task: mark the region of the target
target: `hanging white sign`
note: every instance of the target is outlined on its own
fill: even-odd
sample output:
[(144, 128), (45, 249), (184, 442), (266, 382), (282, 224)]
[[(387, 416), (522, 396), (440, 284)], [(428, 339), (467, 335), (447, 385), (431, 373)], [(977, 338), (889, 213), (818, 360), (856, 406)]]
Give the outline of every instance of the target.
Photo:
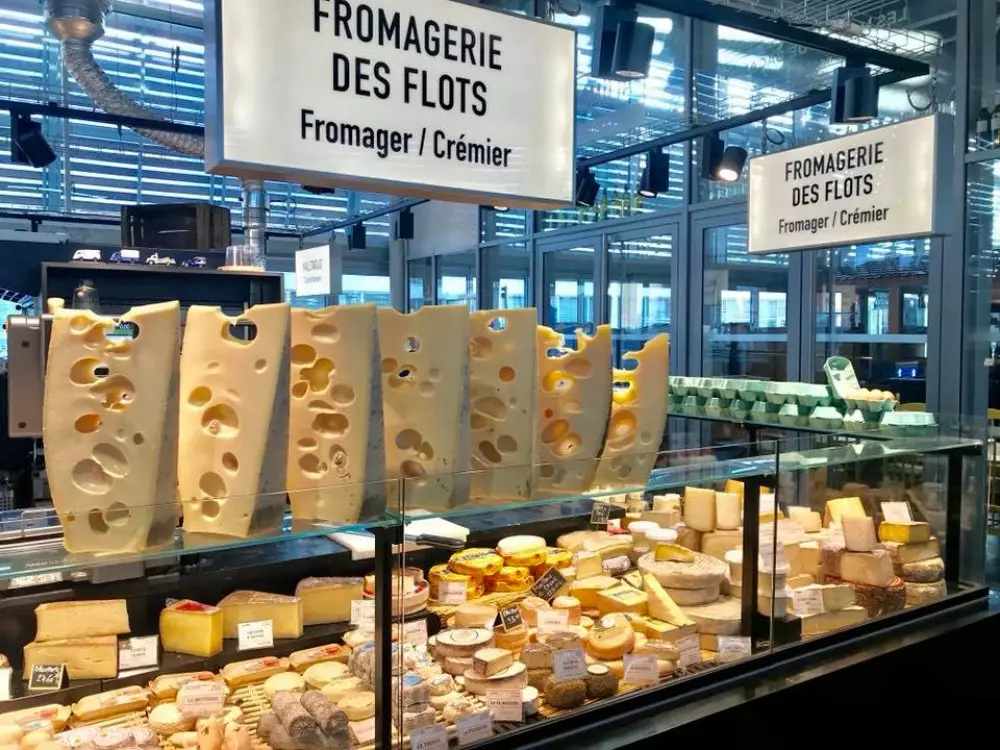
[(299, 297), (326, 295), (331, 294), (331, 253), (328, 244), (296, 251), (295, 257), (295, 294)]

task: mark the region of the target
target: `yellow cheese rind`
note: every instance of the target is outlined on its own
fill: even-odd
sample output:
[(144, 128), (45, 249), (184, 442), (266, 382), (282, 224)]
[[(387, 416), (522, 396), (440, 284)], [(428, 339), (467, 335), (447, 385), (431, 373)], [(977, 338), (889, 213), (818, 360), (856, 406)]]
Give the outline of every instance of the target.
[(833, 499), (826, 502), (824, 518), (824, 524), (828, 526), (832, 522), (839, 523), (844, 515), (857, 516), (863, 516), (867, 515), (859, 497), (847, 497)]
[(35, 641), (47, 641), (110, 635), (120, 635), (130, 632), (130, 624), (125, 600), (120, 599), (112, 600), (90, 600), (51, 602), (40, 604), (35, 608), (36, 626)]
[(630, 360), (638, 363), (634, 369), (613, 371), (613, 387), (609, 425), (594, 480), (594, 486), (609, 489), (646, 486), (657, 456), (667, 421), (669, 366), (669, 336), (663, 332), (648, 340), (640, 351), (624, 353), (622, 361)]
[(274, 638), (298, 638), (302, 636), (303, 628), (303, 615), (302, 600), (297, 597), (250, 591), (235, 591), (223, 599), (218, 605), (223, 613), (223, 632), (225, 638), (238, 638), (239, 624), (248, 622), (271, 621)]
[(95, 637), (63, 639), (43, 642), (34, 641), (24, 646), (24, 678), (29, 678), (33, 665), (44, 664), (66, 664), (69, 679), (100, 679), (117, 677), (118, 655), (117, 637), (113, 635)]
[(647, 594), (623, 583), (617, 586), (599, 591), (597, 595), (597, 607), (601, 614), (609, 614), (615, 612), (624, 612), (644, 615), (647, 611)]
[(202, 605), (200, 609), (188, 608), (195, 603), (183, 600), (165, 607), (161, 612), (159, 620), (160, 639), (165, 651), (209, 657), (221, 652), (223, 648), (223, 614), (221, 608)]
[(351, 601), (363, 599), (364, 579), (359, 577), (351, 578), (307, 578), (299, 582), (296, 588), (296, 596), (302, 600), (303, 625), (327, 624), (337, 622), (346, 622), (350, 620), (351, 612)]
[(683, 518), (685, 525), (689, 528), (702, 532), (712, 532), (716, 527), (716, 504), (715, 491), (710, 489), (697, 487), (686, 487), (684, 495)]
[[(243, 538), (277, 530), (284, 516), (289, 409), (289, 307), (286, 303), (254, 306), (236, 318), (227, 317), (219, 307), (190, 306), (186, 319), (180, 371), (180, 422), (178, 482), (185, 531)], [(257, 332), (252, 341), (240, 340), (230, 330), (242, 322), (252, 324)]]
[(581, 330), (577, 331), (578, 349), (564, 349), (564, 337), (549, 328), (540, 326), (537, 330), (538, 398), (537, 402), (538, 428), (537, 448), (539, 464), (536, 477), (536, 494), (548, 495), (587, 491), (592, 485), (609, 418), (612, 378), (610, 325), (599, 325), (594, 336), (589, 336)]
[(289, 414), (287, 484), (293, 518), (351, 524), (377, 518), (385, 508), (386, 498), (379, 340), (377, 334), (377, 314), (375, 305), (353, 305), (326, 308), (321, 310), (297, 309), (291, 310), (291, 374), (289, 386)]
[(535, 405), (537, 397), (536, 368), (537, 349), (536, 344), (537, 310), (528, 308), (473, 312), (470, 316), (470, 427), (471, 465), (470, 494), (473, 499), (505, 501), (527, 500), (531, 497), (535, 458), (536, 420)]
[(788, 506), (788, 515), (790, 520), (801, 525), (804, 532), (809, 533), (819, 532), (822, 527), (822, 517), (818, 512), (804, 506)]
[(931, 538), (931, 531), (930, 524), (925, 522), (896, 523), (888, 522), (882, 522), (879, 527), (879, 539), (884, 542), (895, 542), (908, 544), (929, 542)]
[(652, 574), (645, 574), (644, 579), (644, 588), (648, 598), (648, 611), (652, 617), (679, 628), (692, 625), (693, 621), (686, 616)]
[(64, 547), (75, 553), (138, 552), (173, 542), (178, 512), (176, 489), (177, 478), (178, 358), (180, 311), (177, 301), (133, 308), (119, 319), (138, 326), (140, 334), (132, 341), (111, 341), (105, 337), (115, 326), (115, 320), (83, 310), (59, 309), (55, 311), (46, 366), (43, 427), (47, 471), (53, 502), (64, 532)]

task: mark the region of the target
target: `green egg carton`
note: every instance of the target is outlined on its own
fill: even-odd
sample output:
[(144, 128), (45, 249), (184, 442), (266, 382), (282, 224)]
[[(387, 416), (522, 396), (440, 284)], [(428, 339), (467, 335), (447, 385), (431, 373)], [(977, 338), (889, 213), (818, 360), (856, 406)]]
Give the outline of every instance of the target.
[(777, 415), (778, 422), (787, 426), (797, 426), (803, 421), (799, 411), (799, 407), (793, 404), (788, 403), (780, 406)]
[(729, 403), (728, 412), (735, 417), (742, 418), (746, 418), (750, 413), (754, 402), (735, 399)]
[(935, 431), (937, 427), (936, 417), (931, 413), (923, 412), (886, 412), (881, 415), (880, 427), (891, 430), (901, 435), (919, 435)]
[(842, 356), (834, 356), (827, 359), (823, 366), (830, 386), (837, 397), (846, 401), (848, 393), (861, 387), (850, 359)]
[(812, 410), (809, 416), (808, 421), (810, 425), (823, 429), (835, 429), (843, 426), (844, 419), (841, 413), (836, 407), (830, 406), (818, 406)]
[(765, 397), (766, 383), (761, 380), (741, 380), (737, 390), (738, 399), (747, 402), (765, 401)]
[(780, 407), (763, 401), (757, 401), (752, 404), (750, 411), (749, 418), (758, 421), (774, 421), (777, 416), (778, 411)]
[(850, 430), (860, 430), (865, 428), (867, 423), (862, 410), (858, 409), (847, 411), (843, 418), (843, 427)]
[(701, 378), (697, 390), (697, 395), (701, 398), (706, 400), (714, 398), (719, 395), (719, 390), (716, 384), (719, 379), (705, 377), (707, 378)]
[(704, 409), (702, 402), (696, 396), (685, 396), (681, 403), (681, 409), (685, 412), (694, 414), (703, 413)]
[(775, 382), (767, 385), (765, 392), (765, 397), (768, 403), (774, 405), (779, 406), (785, 404), (794, 399), (794, 390), (789, 388), (790, 384)]
[(736, 379), (723, 379), (719, 386), (720, 397), (731, 401), (737, 398), (740, 385), (743, 381)]
[(830, 406), (833, 400), (829, 387), (825, 385), (801, 384), (796, 397), (797, 402), (800, 406), (813, 408)]
[(689, 387), (688, 382), (690, 378), (683, 376), (669, 376), (669, 394), (672, 396), (682, 397), (688, 395), (689, 391)]
[(705, 413), (710, 416), (718, 417), (721, 416), (727, 404), (721, 398), (708, 398), (704, 406)]

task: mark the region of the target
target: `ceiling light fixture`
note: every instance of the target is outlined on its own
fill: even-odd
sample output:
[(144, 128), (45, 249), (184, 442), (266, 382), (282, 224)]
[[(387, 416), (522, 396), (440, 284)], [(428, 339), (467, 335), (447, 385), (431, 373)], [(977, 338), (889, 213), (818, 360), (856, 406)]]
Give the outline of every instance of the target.
[(645, 167), (640, 178), (637, 194), (646, 197), (653, 197), (669, 191), (669, 155), (661, 150), (655, 150), (648, 153)]
[(879, 87), (875, 79), (864, 65), (853, 65), (849, 64), (834, 71), (831, 87), (832, 91), (830, 124), (845, 124), (867, 122), (878, 116)]
[(32, 120), (30, 116), (22, 112), (12, 111), (11, 116), (10, 147), (11, 163), (26, 164), (36, 168), (43, 168), (48, 166), (56, 160), (56, 155), (44, 137), (41, 132), (41, 123)]
[(576, 182), (576, 201), (577, 205), (585, 207), (593, 207), (596, 203), (600, 190), (600, 186), (590, 169), (585, 166), (577, 171)]
[(648, 76), (652, 59), (655, 29), (652, 25), (630, 20), (622, 22), (618, 25), (613, 58), (613, 70), (616, 76), (629, 80), (635, 80), (644, 78)]
[(635, 0), (614, 0), (609, 4), (600, 6), (594, 16), (593, 32), (594, 46), (591, 65), (591, 76), (598, 78), (622, 81), (634, 81), (648, 76), (652, 59), (656, 30), (652, 24), (640, 22)]
[(700, 172), (702, 178), (715, 181), (734, 182), (739, 180), (748, 158), (748, 152), (744, 148), (737, 146), (726, 146), (722, 138), (717, 134), (710, 134), (702, 137), (700, 155)]
[(748, 153), (744, 148), (737, 146), (729, 146), (725, 150), (718, 166), (715, 171), (715, 175), (718, 180), (726, 182), (735, 182), (739, 180), (747, 161)]

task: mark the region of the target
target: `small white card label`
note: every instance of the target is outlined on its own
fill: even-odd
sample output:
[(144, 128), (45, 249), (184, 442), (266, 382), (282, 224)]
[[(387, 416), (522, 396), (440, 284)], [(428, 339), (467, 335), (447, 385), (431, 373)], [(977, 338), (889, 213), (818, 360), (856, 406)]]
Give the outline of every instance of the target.
[(566, 631), (568, 627), (568, 610), (562, 609), (541, 609), (536, 612), (537, 618), (537, 633), (543, 634)]
[(442, 582), (438, 584), (438, 599), (439, 603), (444, 604), (457, 605), (466, 603), (468, 595), (468, 588), (466, 582)]
[(184, 716), (199, 718), (205, 718), (223, 710), (226, 696), (226, 686), (218, 681), (192, 681), (184, 685), (178, 696), (178, 707)]
[(776, 546), (772, 537), (765, 537), (760, 539), (759, 555), (760, 557), (760, 572), (771, 573), (776, 569), (779, 570), (787, 569), (788, 565), (783, 546), (780, 541)]
[(805, 616), (823, 613), (825, 610), (822, 595), (822, 590), (818, 589), (791, 589), (792, 601), (792, 610), (795, 615)]
[(845, 545), (845, 539), (842, 526), (840, 522), (831, 522), (829, 529), (829, 542), (836, 545)]
[(447, 729), (444, 724), (435, 724), (413, 732), (410, 735), (410, 740), (411, 750), (448, 750), (449, 744)]
[(375, 604), (374, 600), (353, 600), (351, 603), (351, 624), (357, 626), (358, 629), (370, 632), (374, 632), (375, 628)]
[(10, 579), (9, 584), (9, 589), (17, 589), (58, 583), (63, 581), (63, 572), (48, 572), (16, 576)]
[(523, 722), (524, 718), (523, 711), (523, 703), (520, 689), (488, 690), (486, 694), (486, 705), (494, 721), (503, 722)]
[(677, 640), (675, 644), (680, 651), (678, 665), (682, 669), (701, 662), (701, 658), (700, 641), (697, 635), (692, 635)]
[(798, 523), (782, 519), (778, 521), (777, 534), (780, 542), (797, 543), (803, 541), (805, 537), (804, 529), (802, 525)]
[(351, 728), (357, 745), (363, 745), (373, 743), (375, 738), (375, 718), (371, 717), (368, 719), (351, 723)]
[(587, 676), (585, 656), (582, 650), (565, 650), (556, 652), (553, 656), (553, 679), (558, 682), (569, 679), (583, 679)]
[(0, 668), (0, 701), (6, 701), (11, 699), (12, 668), (8, 667), (4, 668)]
[(456, 720), (456, 724), (459, 745), (465, 745), (491, 738), (494, 734), (493, 727), (493, 718), (487, 710), (464, 716)]
[(718, 647), (720, 656), (724, 654), (730, 657), (743, 658), (752, 656), (751, 638), (742, 636), (724, 636), (720, 635), (718, 638)]
[(624, 673), (623, 682), (628, 684), (639, 685), (655, 684), (659, 682), (659, 671), (656, 657), (652, 654), (640, 654), (636, 655), (625, 655), (624, 660)]
[(882, 502), (881, 507), (885, 521), (891, 523), (909, 523), (913, 521), (908, 502), (898, 501)]
[(273, 632), (273, 622), (269, 620), (252, 622), (238, 623), (238, 651), (254, 650), (273, 647), (274, 643)]
[(159, 636), (153, 635), (142, 637), (136, 637), (120, 640), (119, 645), (118, 663), (120, 671), (136, 670), (148, 667), (158, 667), (158, 656)]
[(405, 622), (403, 628), (404, 636), (404, 640), (415, 647), (427, 645), (428, 637), (427, 622), (425, 618), (417, 621)]

